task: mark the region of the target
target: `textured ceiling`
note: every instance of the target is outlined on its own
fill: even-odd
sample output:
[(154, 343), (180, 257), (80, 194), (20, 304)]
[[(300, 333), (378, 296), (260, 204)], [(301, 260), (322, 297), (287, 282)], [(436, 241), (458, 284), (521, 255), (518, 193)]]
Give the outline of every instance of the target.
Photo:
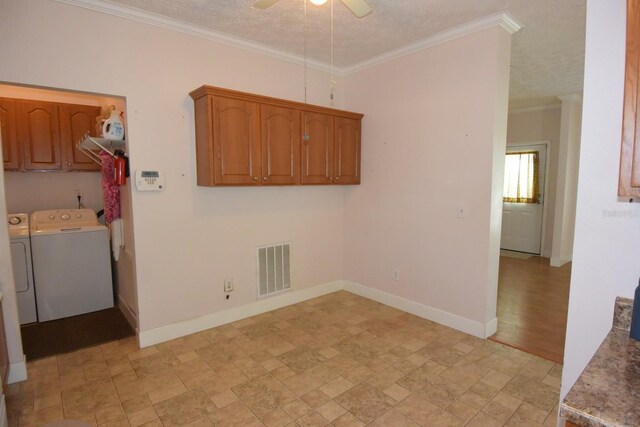
[[(510, 96), (511, 100), (543, 98), (582, 91), (586, 0), (367, 0), (374, 12), (359, 20), (339, 1), (334, 0), (334, 63), (337, 68), (347, 68), (428, 38), (448, 29), (498, 12), (507, 11), (524, 26), (513, 36), (512, 51), (512, 67)], [(266, 10), (258, 10), (251, 7), (254, 0), (111, 0), (112, 3), (135, 8), (267, 46), (273, 49), (300, 56), (304, 55), (304, 0), (281, 0), (274, 6)], [(330, 4), (321, 7), (307, 6), (307, 56), (310, 60), (330, 64)]]

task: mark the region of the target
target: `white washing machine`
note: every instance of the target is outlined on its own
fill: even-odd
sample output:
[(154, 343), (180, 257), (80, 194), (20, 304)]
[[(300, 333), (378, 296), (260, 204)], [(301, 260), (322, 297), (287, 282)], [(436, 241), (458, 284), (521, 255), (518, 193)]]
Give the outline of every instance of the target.
[(37, 286), (36, 297), (39, 321), (43, 322), (82, 314), (109, 308), (114, 306), (108, 229), (99, 223), (95, 212), (90, 209), (59, 209), (33, 212), (30, 223), (34, 279)]
[(24, 213), (8, 215), (11, 254), (15, 283), (20, 324), (22, 325), (38, 321), (34, 288), (34, 283), (32, 265), (31, 246), (29, 232), (29, 219), (28, 214)]

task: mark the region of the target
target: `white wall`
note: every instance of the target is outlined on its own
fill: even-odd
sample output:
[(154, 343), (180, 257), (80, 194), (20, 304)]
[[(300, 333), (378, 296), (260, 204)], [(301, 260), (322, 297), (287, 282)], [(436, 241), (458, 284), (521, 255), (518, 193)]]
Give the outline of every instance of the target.
[(640, 274), (638, 259), (640, 236), (640, 205), (618, 202), (616, 197), (620, 156), (625, 54), (625, 0), (587, 0), (586, 52), (582, 132), (573, 260), (561, 398), (567, 393), (611, 328), (615, 296), (632, 297)]
[(509, 112), (507, 132), (507, 144), (529, 143), (545, 141), (549, 141), (549, 153), (547, 153), (548, 171), (548, 191), (544, 198), (547, 205), (547, 214), (545, 225), (544, 247), (542, 249), (542, 256), (550, 257), (551, 253), (553, 237), (553, 227), (558, 164), (558, 150), (559, 144), (561, 111), (559, 105), (540, 109), (528, 109)]
[[(131, 203), (133, 208), (140, 325), (142, 331), (255, 301), (255, 246), (288, 240), (293, 242), (292, 282), (295, 288), (304, 288), (343, 277), (343, 254), (342, 250), (344, 193), (349, 190), (342, 187), (226, 188), (196, 187), (193, 104), (187, 93), (203, 84), (208, 84), (300, 101), (303, 96), (303, 68), (298, 65), (215, 43), (211, 41), (47, 0), (8, 0), (0, 3), (0, 55), (5, 58), (0, 69), (0, 81), (126, 96), (128, 115), (128, 146), (132, 170), (147, 168), (160, 169), (166, 174), (166, 189), (158, 193), (139, 193), (133, 190)], [(328, 100), (329, 75), (309, 70), (309, 102), (326, 105)], [(225, 277), (235, 278), (235, 290), (229, 302), (223, 299), (222, 284)], [(337, 94), (336, 106), (341, 106), (341, 90)]]
[[(345, 78), (347, 108), (363, 112), (362, 185), (347, 190), (345, 216), (345, 271), (347, 279), (458, 316), (462, 324), (476, 323), (483, 326), (495, 319), (495, 309), (501, 212), (502, 181), (506, 136), (510, 34), (496, 26), (360, 72)], [(456, 210), (461, 204), (467, 209), (467, 218), (457, 218)], [(400, 280), (393, 280), (393, 269), (399, 270)]]
[(101, 184), (101, 176), (99, 172), (4, 172), (5, 180), (5, 192), (7, 208), (10, 213), (18, 213), (22, 212), (30, 214), (38, 210), (69, 208), (78, 208), (78, 202), (76, 196), (76, 190), (82, 190), (84, 207), (97, 211), (103, 208), (103, 198)]

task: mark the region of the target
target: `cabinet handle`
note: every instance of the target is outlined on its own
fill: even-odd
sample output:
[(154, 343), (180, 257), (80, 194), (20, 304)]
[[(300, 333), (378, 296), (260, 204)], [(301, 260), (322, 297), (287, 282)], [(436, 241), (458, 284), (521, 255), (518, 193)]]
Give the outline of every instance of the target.
[(337, 181), (339, 180), (339, 177), (335, 177), (334, 180)]
[(69, 162), (66, 163), (68, 167), (71, 167), (71, 163)]
[(60, 167), (61, 167), (61, 163), (57, 163), (57, 166)]
[(259, 180), (259, 179), (256, 175), (253, 179), (256, 181)]
[(265, 180), (265, 181), (269, 178), (265, 176), (264, 178), (263, 176), (263, 180)]

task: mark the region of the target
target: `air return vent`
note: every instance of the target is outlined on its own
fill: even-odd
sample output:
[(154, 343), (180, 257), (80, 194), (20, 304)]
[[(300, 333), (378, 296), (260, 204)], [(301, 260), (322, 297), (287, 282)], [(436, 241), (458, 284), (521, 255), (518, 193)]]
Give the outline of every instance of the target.
[(260, 247), (257, 249), (258, 262), (258, 297), (264, 297), (279, 293), (290, 289), (290, 243)]

